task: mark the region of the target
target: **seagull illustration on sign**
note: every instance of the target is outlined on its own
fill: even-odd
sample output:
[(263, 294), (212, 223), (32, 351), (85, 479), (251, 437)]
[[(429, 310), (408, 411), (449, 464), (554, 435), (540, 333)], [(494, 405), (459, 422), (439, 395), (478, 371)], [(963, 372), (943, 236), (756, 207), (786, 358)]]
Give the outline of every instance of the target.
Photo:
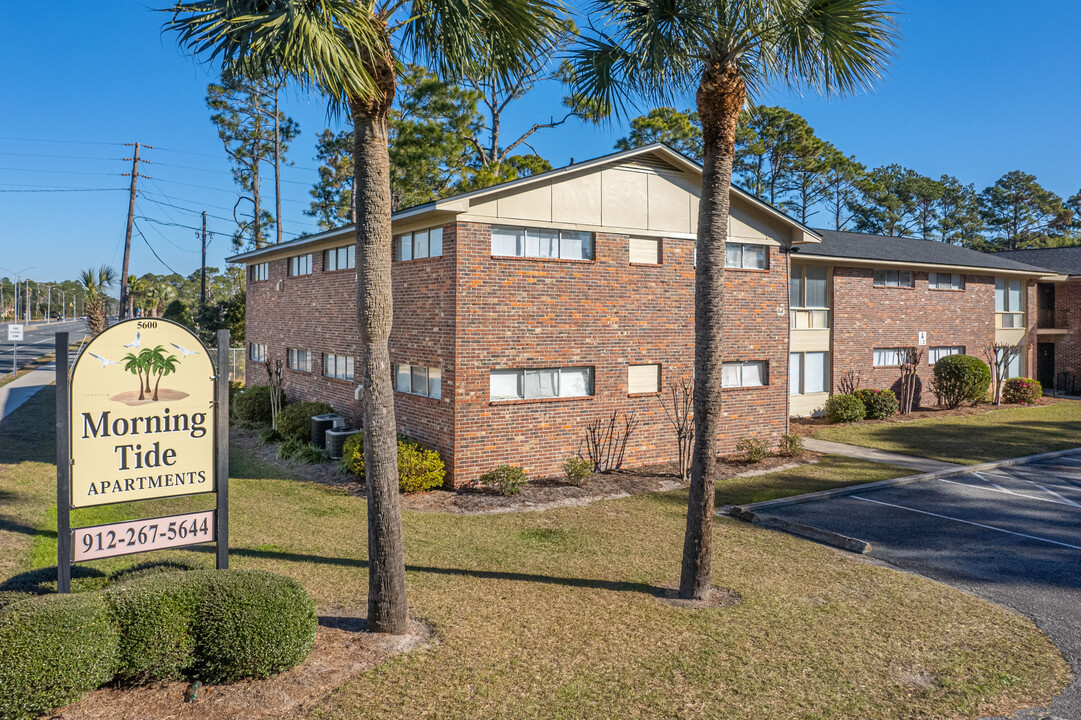
[(129, 343), (124, 345), (123, 347), (128, 348), (141, 348), (141, 333), (137, 331), (136, 335), (133, 341)]
[(104, 368), (112, 364), (121, 364), (117, 361), (113, 361), (101, 356), (91, 352), (92, 353), (87, 353), (101, 363), (101, 368)]
[(182, 355), (182, 357), (186, 357), (190, 355), (199, 354), (198, 352), (193, 350), (189, 350), (175, 343), (170, 343), (172, 346), (180, 351)]

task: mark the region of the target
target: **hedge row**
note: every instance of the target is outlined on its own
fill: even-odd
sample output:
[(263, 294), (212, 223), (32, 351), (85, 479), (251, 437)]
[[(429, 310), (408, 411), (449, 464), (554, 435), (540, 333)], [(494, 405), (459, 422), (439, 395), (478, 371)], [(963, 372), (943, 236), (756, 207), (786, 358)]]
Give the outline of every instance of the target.
[(303, 662), (314, 644), (317, 621), (312, 601), (302, 587), (293, 580), (262, 571), (199, 571), (148, 574), (97, 591), (67, 595), (27, 596), (0, 609), (0, 719), (15, 720), (27, 719), (78, 699), (81, 695), (110, 681), (137, 682), (186, 677), (216, 683), (273, 675)]
[[(443, 486), (446, 471), (445, 465), (437, 451), (425, 447), (403, 435), (398, 434), (398, 456), (399, 490), (404, 493), (422, 492)], [(363, 432), (358, 432), (347, 439), (343, 446), (343, 456), (339, 464), (342, 470), (363, 477), (365, 472), (364, 455), (364, 439)]]

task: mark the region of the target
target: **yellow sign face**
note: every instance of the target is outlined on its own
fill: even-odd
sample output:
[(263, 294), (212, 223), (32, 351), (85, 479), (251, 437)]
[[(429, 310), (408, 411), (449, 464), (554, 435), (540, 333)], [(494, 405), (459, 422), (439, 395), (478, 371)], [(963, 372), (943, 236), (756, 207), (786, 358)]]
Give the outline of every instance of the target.
[(74, 367), (71, 380), (71, 455), (72, 508), (214, 491), (214, 369), (207, 350), (196, 336), (179, 324), (160, 319), (134, 319), (115, 324), (93, 339), (85, 348)]

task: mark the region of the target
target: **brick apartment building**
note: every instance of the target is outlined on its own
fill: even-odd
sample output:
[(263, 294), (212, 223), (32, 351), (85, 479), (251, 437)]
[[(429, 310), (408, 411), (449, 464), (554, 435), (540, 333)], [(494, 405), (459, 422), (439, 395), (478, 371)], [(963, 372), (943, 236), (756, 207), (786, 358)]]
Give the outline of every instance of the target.
[[(673, 460), (676, 440), (661, 405), (668, 385), (692, 378), (694, 251), (700, 167), (663, 145), (652, 145), (394, 213), (394, 317), (390, 345), (399, 431), (440, 451), (457, 486), (502, 463), (521, 464), (533, 476), (556, 474), (567, 457), (579, 451), (588, 424), (614, 412), (640, 421), (627, 447), (626, 466)], [(926, 346), (919, 377), (927, 383), (933, 358), (955, 352), (978, 354), (993, 339), (1025, 344), (1026, 354), (1011, 371), (1022, 375), (1032, 366), (1037, 324), (1033, 312), (1038, 280), (1066, 278), (1020, 261), (933, 242), (809, 229), (743, 191), (733, 188), (727, 258), (722, 452), (730, 452), (741, 437), (755, 436), (773, 443), (787, 430), (788, 417), (816, 412), (847, 370), (859, 370), (863, 387), (889, 387), (897, 381), (899, 348)], [(289, 399), (322, 399), (356, 423), (360, 417), (352, 374), (356, 348), (356, 281), (352, 229), (342, 228), (229, 258), (247, 266), (247, 384), (267, 383), (261, 359), (285, 360), (284, 384)]]
[[(671, 460), (676, 440), (661, 405), (669, 384), (691, 379), (693, 363), (694, 244), (698, 210), (699, 166), (665, 146), (653, 145), (397, 212), (394, 216), (394, 312), (390, 351), (395, 373), (395, 410), (400, 431), (440, 451), (456, 484), (467, 482), (500, 463), (522, 464), (534, 477), (557, 473), (564, 460), (578, 451), (589, 423), (617, 412), (621, 418), (633, 414), (639, 423), (627, 447), (627, 466)], [(356, 281), (352, 229), (343, 228), (229, 258), (248, 267), (247, 306), (248, 384), (267, 382), (262, 359), (285, 359), (284, 383), (289, 399), (322, 399), (356, 423), (361, 415), (352, 377), (356, 344)], [(722, 449), (730, 452), (739, 438), (754, 435), (773, 443), (788, 429), (788, 248), (818, 242), (818, 235), (748, 194), (733, 189), (726, 278), (727, 298), (724, 333), (727, 341)]]

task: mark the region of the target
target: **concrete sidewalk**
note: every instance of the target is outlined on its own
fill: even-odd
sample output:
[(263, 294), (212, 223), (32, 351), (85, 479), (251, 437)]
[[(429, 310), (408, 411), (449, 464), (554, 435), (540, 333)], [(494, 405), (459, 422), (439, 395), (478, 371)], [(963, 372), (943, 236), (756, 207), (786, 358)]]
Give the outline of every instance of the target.
[(914, 469), (926, 473), (963, 467), (959, 464), (882, 451), (869, 448), (809, 438), (805, 438), (804, 443), (805, 448), (812, 451), (845, 456)]
[(55, 365), (50, 363), (46, 368), (34, 370), (0, 387), (0, 422), (44, 387), (54, 383), (56, 375)]

